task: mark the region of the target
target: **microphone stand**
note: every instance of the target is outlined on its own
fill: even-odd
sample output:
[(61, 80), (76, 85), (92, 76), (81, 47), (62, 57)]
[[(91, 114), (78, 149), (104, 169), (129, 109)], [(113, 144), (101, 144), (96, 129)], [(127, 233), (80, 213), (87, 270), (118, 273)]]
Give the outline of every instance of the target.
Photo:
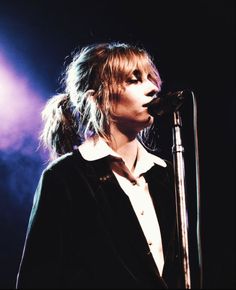
[(173, 126), (172, 130), (173, 138), (173, 145), (172, 150), (174, 171), (175, 191), (176, 206), (177, 222), (177, 226), (179, 242), (179, 246), (181, 262), (181, 266), (183, 271), (184, 277), (184, 283), (185, 289), (191, 289), (190, 267), (189, 256), (188, 233), (188, 225), (186, 203), (185, 166), (183, 153), (185, 148), (182, 146), (181, 133), (182, 122), (180, 113), (177, 109), (177, 111), (173, 112)]

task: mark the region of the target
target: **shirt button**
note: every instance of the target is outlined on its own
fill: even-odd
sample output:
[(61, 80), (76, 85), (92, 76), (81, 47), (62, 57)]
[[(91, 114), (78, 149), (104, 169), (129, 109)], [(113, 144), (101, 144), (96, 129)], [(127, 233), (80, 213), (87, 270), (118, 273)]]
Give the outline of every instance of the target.
[(150, 242), (149, 240), (148, 245), (151, 246), (152, 244), (151, 240)]
[(144, 210), (142, 210), (141, 213), (141, 215), (144, 215)]

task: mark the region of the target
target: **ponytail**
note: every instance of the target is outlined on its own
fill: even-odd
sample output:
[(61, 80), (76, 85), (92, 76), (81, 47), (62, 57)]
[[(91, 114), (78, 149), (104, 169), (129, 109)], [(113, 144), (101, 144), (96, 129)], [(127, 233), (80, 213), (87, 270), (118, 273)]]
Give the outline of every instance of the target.
[(44, 148), (49, 149), (51, 158), (54, 159), (64, 154), (73, 150), (75, 146), (81, 145), (78, 134), (78, 122), (77, 117), (68, 94), (58, 94), (49, 99), (45, 107), (42, 112), (42, 118), (44, 125), (44, 127), (39, 138), (40, 140), (40, 144), (42, 144)]

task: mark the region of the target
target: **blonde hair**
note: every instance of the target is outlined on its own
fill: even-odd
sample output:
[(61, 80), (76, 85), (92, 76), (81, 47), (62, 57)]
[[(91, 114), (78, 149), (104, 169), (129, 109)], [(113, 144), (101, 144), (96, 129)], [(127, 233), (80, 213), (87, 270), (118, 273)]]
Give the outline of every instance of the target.
[(111, 114), (114, 104), (119, 101), (119, 94), (123, 87), (125, 80), (136, 70), (148, 72), (152, 81), (160, 88), (161, 86), (161, 80), (157, 69), (153, 62), (151, 57), (146, 50), (126, 43), (113, 42), (109, 43), (94, 44), (84, 47), (79, 51), (75, 53), (71, 62), (67, 67), (64, 74), (63, 83), (65, 87), (64, 93), (52, 97), (47, 103), (42, 113), (43, 119), (45, 125), (40, 138), (45, 147), (52, 151), (52, 157), (56, 157), (72, 150), (90, 136), (98, 135), (108, 141), (111, 139), (110, 130)]

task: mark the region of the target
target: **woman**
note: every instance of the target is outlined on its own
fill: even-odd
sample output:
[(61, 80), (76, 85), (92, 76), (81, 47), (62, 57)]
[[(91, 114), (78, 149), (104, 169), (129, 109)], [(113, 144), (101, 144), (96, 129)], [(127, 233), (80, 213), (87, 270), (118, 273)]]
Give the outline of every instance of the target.
[(45, 146), (51, 150), (52, 161), (43, 172), (36, 191), (28, 227), (25, 244), (17, 280), (17, 288), (113, 288), (170, 288), (180, 286), (181, 275), (178, 264), (175, 206), (172, 169), (169, 162), (151, 154), (140, 140), (144, 132), (149, 130), (154, 120), (145, 107), (161, 89), (161, 80), (156, 67), (147, 51), (138, 47), (122, 43), (102, 43), (85, 47), (75, 54), (65, 73), (65, 93), (52, 97), (47, 103), (43, 112), (44, 128), (41, 139)]

